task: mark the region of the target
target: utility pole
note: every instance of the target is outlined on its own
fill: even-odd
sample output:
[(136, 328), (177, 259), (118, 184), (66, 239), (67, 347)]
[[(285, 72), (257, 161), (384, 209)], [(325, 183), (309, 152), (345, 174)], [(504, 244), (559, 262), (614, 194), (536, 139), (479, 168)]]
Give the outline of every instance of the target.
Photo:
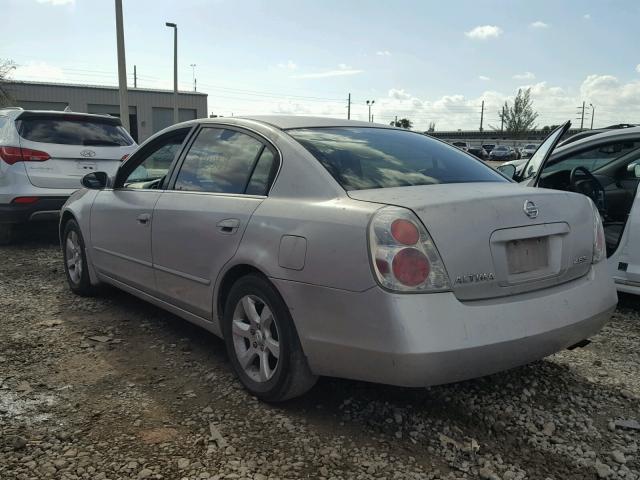
[(134, 65), (134, 88), (137, 88), (137, 72), (136, 65)]
[(580, 110), (577, 112), (581, 114), (581, 123), (580, 130), (583, 130), (584, 122), (585, 105), (585, 101), (583, 101), (582, 106), (583, 107), (576, 107)]
[(397, 115), (395, 115), (394, 126), (395, 127), (397, 127), (398, 119)]
[(482, 101), (481, 112), (480, 126), (479, 131), (482, 132), (483, 130), (483, 123), (484, 105), (484, 100)]
[(501, 120), (501, 133), (503, 133), (504, 127), (504, 122), (505, 108), (503, 105), (502, 109)]
[(347, 119), (350, 119), (351, 107), (351, 93), (349, 93), (348, 96), (347, 114)]
[(196, 83), (195, 70), (196, 64), (190, 64), (191, 68), (192, 66), (192, 70), (193, 86), (194, 92), (197, 91), (196, 86), (197, 86)]
[(179, 123), (178, 102), (178, 80), (177, 57), (177, 26), (175, 23), (167, 22), (165, 24), (166, 26), (174, 29), (174, 97), (173, 116), (173, 120), (174, 124)]
[(590, 104), (589, 104), (592, 110), (591, 117), (591, 128), (589, 129), (593, 130), (594, 116), (595, 112), (595, 108), (591, 102)]
[(122, 0), (115, 0), (117, 48), (118, 71), (119, 85), (120, 119), (123, 126), (127, 131), (130, 131), (128, 95), (127, 85), (125, 52), (123, 23)]
[(369, 122), (373, 122), (373, 118), (371, 114), (371, 109), (373, 105), (375, 102), (375, 100), (366, 100), (366, 104), (368, 107), (368, 112), (369, 112), (368, 116), (368, 120)]

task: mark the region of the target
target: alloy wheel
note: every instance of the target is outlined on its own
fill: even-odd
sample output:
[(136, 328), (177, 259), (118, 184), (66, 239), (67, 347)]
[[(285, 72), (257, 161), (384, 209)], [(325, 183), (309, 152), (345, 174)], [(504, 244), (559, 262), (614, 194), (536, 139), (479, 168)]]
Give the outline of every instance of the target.
[(66, 263), (68, 273), (71, 280), (74, 284), (79, 284), (81, 280), (82, 276), (83, 263), (82, 260), (82, 252), (78, 235), (76, 231), (71, 230), (68, 235), (65, 243)]
[(255, 382), (262, 383), (269, 381), (275, 373), (279, 363), (280, 351), (278, 325), (272, 311), (264, 300), (255, 295), (246, 295), (240, 299), (235, 308), (232, 321), (232, 336), (235, 353), (240, 366), (249, 378)]

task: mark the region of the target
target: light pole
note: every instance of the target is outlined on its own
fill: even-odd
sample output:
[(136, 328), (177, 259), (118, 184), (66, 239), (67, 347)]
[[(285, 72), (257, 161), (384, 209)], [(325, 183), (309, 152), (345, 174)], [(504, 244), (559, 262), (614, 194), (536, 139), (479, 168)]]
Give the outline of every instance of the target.
[(368, 121), (370, 122), (372, 121), (371, 114), (371, 109), (373, 105), (375, 102), (375, 100), (366, 100), (366, 103), (368, 107)]
[(595, 111), (595, 107), (591, 103), (589, 104), (592, 110), (591, 119), (591, 131), (593, 128), (594, 117)]
[(115, 0), (116, 25), (117, 47), (118, 74), (119, 80), (120, 119), (123, 126), (127, 131), (130, 131), (129, 114), (128, 95), (126, 71), (126, 65), (123, 24), (122, 0)]
[(179, 122), (178, 105), (178, 81), (177, 58), (177, 26), (175, 23), (167, 22), (165, 24), (166, 26), (174, 29), (174, 95), (173, 118), (174, 124)]
[(196, 86), (195, 70), (196, 64), (190, 64), (191, 68), (192, 66), (192, 70), (193, 84), (194, 92), (197, 91)]

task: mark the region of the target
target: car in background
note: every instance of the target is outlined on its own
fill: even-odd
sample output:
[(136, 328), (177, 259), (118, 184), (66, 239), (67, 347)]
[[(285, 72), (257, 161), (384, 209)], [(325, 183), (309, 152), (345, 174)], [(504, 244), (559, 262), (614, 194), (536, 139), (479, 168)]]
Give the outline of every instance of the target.
[(493, 161), (500, 161), (515, 160), (515, 153), (511, 147), (503, 145), (498, 145), (492, 149), (489, 155), (489, 159)]
[(488, 155), (484, 148), (481, 146), (469, 146), (468, 150), (466, 151), (471, 154), (482, 160), (486, 160), (488, 159)]
[(497, 145), (493, 144), (481, 144), (482, 148), (488, 153), (486, 154), (490, 154), (493, 149)]
[(534, 154), (538, 147), (538, 145), (534, 144), (526, 144), (521, 150), (521, 159), (525, 159), (529, 158)]
[(526, 186), (582, 193), (592, 200), (603, 223), (603, 235), (599, 240), (605, 246), (610, 272), (619, 291), (640, 295), (640, 199), (638, 186), (640, 182), (640, 127), (613, 130), (580, 139), (562, 146), (555, 146), (569, 126), (569, 121), (547, 137), (555, 142), (549, 148), (549, 142), (545, 140), (547, 151), (539, 149), (519, 170), (512, 162), (499, 166), (498, 170)]
[(462, 141), (455, 141), (451, 142), (451, 144), (456, 147), (459, 148), (464, 151), (468, 152), (470, 147), (469, 143)]
[(81, 187), (81, 178), (88, 173), (99, 170), (114, 174), (118, 168), (122, 159), (132, 153), (137, 145), (117, 117), (70, 112), (25, 110), (18, 108), (0, 109), (0, 244), (7, 244), (12, 240), (16, 225), (32, 221), (57, 219), (61, 207), (72, 193)]

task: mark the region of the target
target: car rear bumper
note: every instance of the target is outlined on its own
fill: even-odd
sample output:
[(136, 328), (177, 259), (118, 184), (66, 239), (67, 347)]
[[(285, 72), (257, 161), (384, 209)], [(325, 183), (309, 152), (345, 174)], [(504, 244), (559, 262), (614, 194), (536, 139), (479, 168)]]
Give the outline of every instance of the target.
[(61, 196), (59, 197), (41, 197), (33, 203), (27, 204), (18, 204), (14, 203), (6, 204), (0, 204), (0, 223), (22, 223), (30, 221), (42, 221), (57, 220), (60, 214), (60, 210), (68, 198), (67, 196)]
[(273, 279), (290, 309), (311, 369), (316, 374), (349, 378), (395, 385), (415, 387), (442, 384), (483, 376), (538, 360), (592, 336), (607, 322), (617, 302), (616, 292), (604, 261), (580, 279), (548, 289), (496, 299), (460, 303), (451, 292), (431, 294), (392, 294), (375, 287), (364, 292), (351, 292)]

